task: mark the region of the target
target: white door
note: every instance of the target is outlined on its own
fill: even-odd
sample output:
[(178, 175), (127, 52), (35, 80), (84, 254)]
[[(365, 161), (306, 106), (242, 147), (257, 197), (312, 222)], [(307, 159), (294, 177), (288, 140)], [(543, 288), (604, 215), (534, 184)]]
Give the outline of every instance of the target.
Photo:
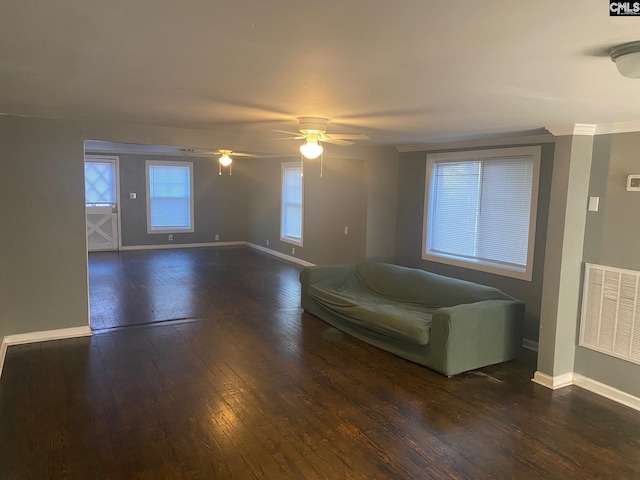
[(87, 242), (89, 251), (113, 251), (118, 250), (119, 243), (118, 222), (118, 158), (102, 156), (85, 156), (85, 190), (87, 226)]

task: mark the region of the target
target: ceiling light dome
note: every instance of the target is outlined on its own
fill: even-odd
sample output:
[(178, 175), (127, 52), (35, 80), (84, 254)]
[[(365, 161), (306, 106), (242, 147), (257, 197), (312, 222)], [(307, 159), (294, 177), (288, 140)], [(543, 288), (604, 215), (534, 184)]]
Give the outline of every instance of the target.
[(231, 165), (232, 161), (232, 160), (228, 154), (224, 154), (226, 155), (222, 155), (219, 159), (219, 163), (223, 166), (227, 167), (227, 166)]
[(628, 78), (640, 78), (640, 41), (635, 41), (611, 48), (608, 53), (614, 63), (615, 62), (618, 70), (622, 75)]
[(304, 144), (300, 146), (300, 151), (305, 158), (310, 159), (314, 159), (320, 156), (323, 152), (323, 148), (320, 144), (315, 134), (309, 134)]

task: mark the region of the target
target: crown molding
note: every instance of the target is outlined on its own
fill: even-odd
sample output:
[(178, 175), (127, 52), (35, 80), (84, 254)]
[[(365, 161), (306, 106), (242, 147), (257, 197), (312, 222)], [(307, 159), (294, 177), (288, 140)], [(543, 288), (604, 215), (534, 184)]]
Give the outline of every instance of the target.
[(569, 124), (555, 125), (547, 126), (546, 128), (552, 135), (557, 136), (578, 135), (587, 136), (591, 136), (595, 135), (598, 127), (596, 124)]
[(620, 122), (605, 124), (599, 124), (597, 128), (597, 135), (606, 134), (623, 133), (636, 132), (640, 132), (640, 121), (630, 121), (626, 122)]
[(622, 133), (636, 132), (640, 132), (640, 121), (629, 121), (625, 122), (620, 122), (597, 124), (574, 124), (556, 125), (545, 127), (549, 132), (555, 136), (577, 135), (588, 136)]
[(466, 148), (476, 148), (521, 145), (534, 145), (544, 143), (552, 143), (556, 141), (553, 135), (531, 135), (530, 136), (496, 137), (491, 137), (456, 141), (436, 142), (424, 144), (404, 145), (400, 145), (396, 146), (397, 151), (401, 153), (408, 152), (414, 152), (438, 150), (448, 150)]

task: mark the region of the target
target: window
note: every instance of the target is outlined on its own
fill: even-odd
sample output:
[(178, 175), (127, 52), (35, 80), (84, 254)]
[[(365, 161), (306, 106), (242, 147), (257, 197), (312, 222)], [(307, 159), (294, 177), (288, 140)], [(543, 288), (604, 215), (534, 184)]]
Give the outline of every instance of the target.
[(193, 164), (189, 162), (174, 162), (146, 161), (147, 183), (147, 233), (188, 232), (194, 232), (193, 211)]
[(533, 256), (540, 157), (540, 147), (523, 147), (435, 154), (427, 155), (427, 163), (425, 201), (425, 225), (423, 240), (423, 259), (460, 266), (531, 281)]
[(85, 163), (85, 201), (87, 206), (110, 206), (116, 203), (117, 194), (116, 191), (116, 157), (91, 157), (87, 156)]
[(287, 242), (302, 246), (303, 212), (303, 178), (301, 175), (301, 164), (297, 162), (295, 163), (282, 163), (282, 193), (281, 216), (281, 240)]

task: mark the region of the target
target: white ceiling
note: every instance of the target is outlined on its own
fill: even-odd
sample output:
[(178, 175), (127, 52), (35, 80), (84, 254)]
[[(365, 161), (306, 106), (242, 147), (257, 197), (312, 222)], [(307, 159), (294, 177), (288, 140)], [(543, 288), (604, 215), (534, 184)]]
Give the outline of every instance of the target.
[(622, 77), (605, 53), (613, 45), (640, 39), (640, 17), (610, 17), (605, 0), (396, 0), (309, 1), (305, 0), (146, 0), (5, 0), (0, 6), (0, 114), (83, 119), (256, 133), (278, 137), (271, 129), (296, 130), (299, 115), (329, 117), (328, 132), (362, 132), (370, 136), (369, 145), (402, 145), (504, 133), (529, 132), (551, 125), (581, 123), (606, 124), (640, 120), (640, 81)]

